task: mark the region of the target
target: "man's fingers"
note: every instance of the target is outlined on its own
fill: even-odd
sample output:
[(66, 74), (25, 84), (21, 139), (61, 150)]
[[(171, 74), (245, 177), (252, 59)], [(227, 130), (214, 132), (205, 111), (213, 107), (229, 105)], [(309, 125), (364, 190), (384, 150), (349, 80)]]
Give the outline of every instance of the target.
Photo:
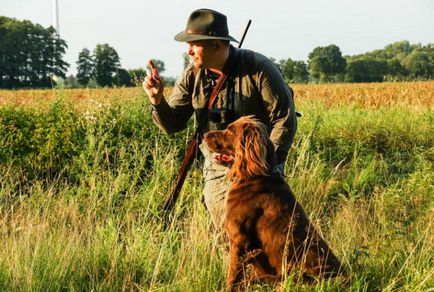
[(151, 70), (147, 69), (145, 70), (146, 74), (146, 78), (152, 78), (152, 75)]
[(159, 73), (157, 68), (151, 59), (150, 61), (149, 59), (149, 65), (151, 69), (151, 74), (152, 78), (159, 77)]
[(161, 79), (159, 77), (155, 78), (149, 77), (151, 76), (146, 76), (143, 83), (143, 87), (146, 89), (153, 89), (151, 88), (158, 89), (161, 85)]

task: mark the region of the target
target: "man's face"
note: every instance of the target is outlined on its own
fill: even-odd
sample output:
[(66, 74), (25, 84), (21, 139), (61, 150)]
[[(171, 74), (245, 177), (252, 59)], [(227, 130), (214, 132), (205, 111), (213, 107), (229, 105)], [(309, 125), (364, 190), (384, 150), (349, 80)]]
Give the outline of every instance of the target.
[(206, 40), (201, 40), (203, 41), (199, 41), (187, 42), (188, 46), (187, 53), (189, 55), (193, 62), (195, 67), (200, 69), (204, 69), (211, 68), (213, 59), (212, 56), (213, 52), (212, 47), (212, 41)]

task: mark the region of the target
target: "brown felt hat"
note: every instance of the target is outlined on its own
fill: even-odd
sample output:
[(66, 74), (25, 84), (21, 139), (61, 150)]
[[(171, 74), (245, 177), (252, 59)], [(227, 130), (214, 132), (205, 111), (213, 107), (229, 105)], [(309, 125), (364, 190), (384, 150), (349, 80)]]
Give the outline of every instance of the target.
[(216, 11), (209, 9), (199, 9), (192, 12), (188, 20), (185, 30), (179, 33), (175, 36), (175, 40), (182, 42), (187, 42), (210, 39), (217, 39), (238, 42), (236, 39), (229, 35), (226, 16)]

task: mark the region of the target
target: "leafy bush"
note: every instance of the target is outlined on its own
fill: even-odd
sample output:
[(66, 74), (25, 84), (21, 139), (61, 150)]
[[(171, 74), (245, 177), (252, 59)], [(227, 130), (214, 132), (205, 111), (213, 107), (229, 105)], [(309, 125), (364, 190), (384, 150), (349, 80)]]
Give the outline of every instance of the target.
[[(215, 232), (201, 202), (202, 180), (200, 168), (192, 167), (170, 220), (165, 223), (161, 207), (180, 163), (191, 127), (185, 132), (171, 136), (161, 133), (151, 121), (145, 96), (139, 94), (123, 96), (113, 91), (90, 91), (85, 94), (99, 94), (100, 98), (83, 99), (83, 91), (56, 91), (56, 97), (38, 106), (20, 106), (4, 105), (0, 107), (0, 236), (0, 289), (5, 290), (117, 290), (214, 291), (223, 289), (227, 260), (227, 249)], [(298, 110), (303, 112), (295, 142), (286, 162), (286, 178), (298, 200), (346, 267), (352, 278), (347, 288), (354, 290), (397, 290), (420, 291), (433, 287), (434, 201), (434, 145), (433, 112), (430, 105), (421, 108), (421, 102), (432, 90), (421, 90), (416, 94), (422, 98), (407, 99), (408, 94), (403, 94), (404, 105), (396, 102), (380, 106), (372, 100), (362, 104), (359, 96), (349, 102), (345, 93), (349, 92), (347, 86), (329, 88), (311, 86), (304, 88), (313, 98), (305, 94), (297, 102)], [(321, 281), (309, 286), (297, 282), (295, 274), (283, 280), (282, 289), (337, 291), (344, 288), (337, 280)], [(249, 291), (274, 291), (274, 285), (254, 284)], [(398, 85), (382, 88), (370, 84), (369, 88), (379, 95)], [(324, 93), (336, 95), (337, 105), (326, 99)], [(415, 84), (401, 84), (404, 93)], [(353, 90), (369, 90), (367, 85)]]

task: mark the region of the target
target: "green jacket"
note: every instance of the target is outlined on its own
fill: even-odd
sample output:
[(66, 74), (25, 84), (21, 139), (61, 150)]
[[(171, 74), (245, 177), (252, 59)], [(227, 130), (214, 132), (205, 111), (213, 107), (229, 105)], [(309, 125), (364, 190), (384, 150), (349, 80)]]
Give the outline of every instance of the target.
[[(254, 115), (268, 126), (270, 138), (275, 147), (278, 163), (284, 162), (288, 151), (293, 141), (297, 126), (294, 102), (289, 87), (283, 79), (281, 72), (271, 60), (258, 53), (241, 49), (237, 49), (231, 46), (230, 53), (227, 63), (223, 69), (223, 73), (235, 61), (232, 69), (227, 73), (228, 77), (215, 102), (215, 108), (222, 109), (228, 109), (235, 113), (233, 119), (246, 115)], [(168, 133), (178, 132), (186, 128), (189, 119), (194, 112), (198, 121), (206, 121), (208, 113), (207, 102), (217, 79), (210, 71), (205, 69), (196, 70), (191, 63), (183, 72), (177, 81), (172, 94), (167, 100), (163, 99), (159, 105), (151, 107), (153, 120), (161, 129)], [(206, 131), (207, 125), (199, 125)]]

